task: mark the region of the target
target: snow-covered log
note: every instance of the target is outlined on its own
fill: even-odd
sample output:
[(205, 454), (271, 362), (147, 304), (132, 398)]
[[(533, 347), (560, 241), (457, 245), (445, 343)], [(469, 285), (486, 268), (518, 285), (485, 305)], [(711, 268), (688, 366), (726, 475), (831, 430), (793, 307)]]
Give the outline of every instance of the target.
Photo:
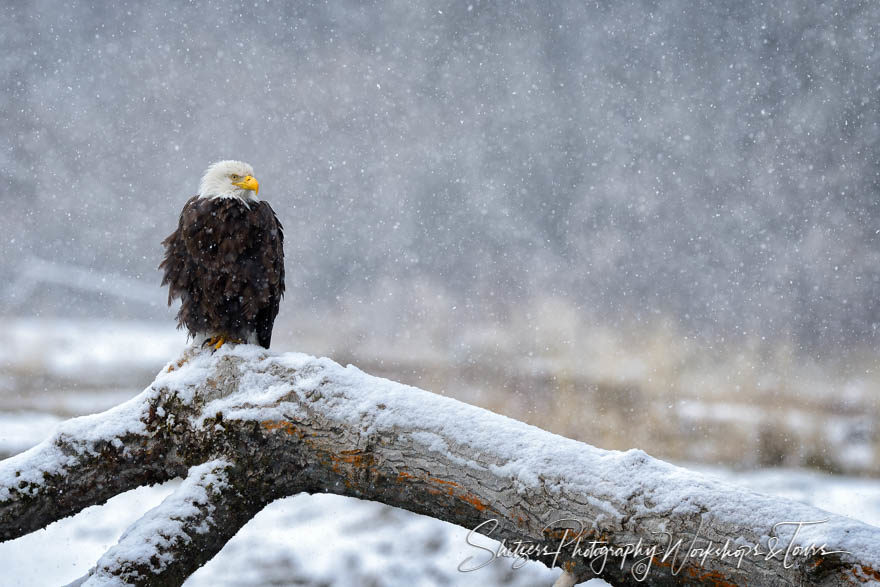
[(184, 476), (182, 485), (160, 505), (129, 528), (117, 544), (101, 558), (84, 583), (177, 584), (215, 554), (240, 527), (272, 500), (301, 492), (329, 492), (377, 501), (445, 520), (505, 542), (504, 552), (472, 538), (472, 555), (460, 569), (474, 570), (500, 555), (528, 554), (547, 565), (561, 566), (579, 580), (599, 575), (615, 585), (672, 584), (832, 585), (863, 584), (880, 580), (880, 529), (808, 506), (736, 488), (652, 458), (641, 451), (604, 451), (439, 395), (367, 375), (356, 368), (299, 354), (273, 354), (256, 346), (227, 346), (213, 354), (192, 349), (166, 367), (149, 388), (130, 401), (104, 413), (67, 421), (48, 441), (0, 463), (0, 541), (18, 537), (134, 487)]

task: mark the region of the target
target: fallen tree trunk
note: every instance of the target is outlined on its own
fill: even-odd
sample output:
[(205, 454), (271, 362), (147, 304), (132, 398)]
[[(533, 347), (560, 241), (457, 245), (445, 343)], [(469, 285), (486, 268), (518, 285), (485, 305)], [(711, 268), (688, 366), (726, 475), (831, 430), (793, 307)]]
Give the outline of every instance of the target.
[(735, 488), (654, 459), (640, 451), (603, 451), (451, 399), (364, 374), (356, 368), (297, 354), (278, 355), (245, 344), (211, 353), (189, 350), (182, 359), (169, 365), (141, 395), (107, 412), (66, 422), (49, 440), (0, 464), (0, 541), (21, 536), (136, 486), (185, 477), (178, 490), (126, 531), (119, 543), (102, 557), (83, 584), (103, 584), (111, 580), (134, 584), (178, 584), (218, 552), (237, 530), (272, 500), (301, 492), (328, 492), (378, 501), (457, 524), (505, 542), (503, 552), (477, 545), (461, 570), (475, 570), (499, 556), (525, 556), (568, 570), (568, 578), (582, 580), (598, 575), (615, 585), (674, 585), (681, 584), (830, 585), (863, 584), (880, 579), (880, 529), (811, 507)]

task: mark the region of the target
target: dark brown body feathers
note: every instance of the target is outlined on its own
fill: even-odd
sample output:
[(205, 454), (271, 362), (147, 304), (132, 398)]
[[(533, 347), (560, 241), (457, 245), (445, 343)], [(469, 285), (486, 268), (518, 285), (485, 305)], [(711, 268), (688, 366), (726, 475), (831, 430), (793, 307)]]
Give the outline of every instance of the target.
[(180, 329), (185, 327), (193, 337), (198, 333), (219, 334), (246, 341), (255, 332), (259, 345), (269, 348), (273, 326), (284, 291), (283, 229), (272, 208), (264, 201), (244, 203), (239, 198), (200, 198), (196, 195), (183, 206), (177, 230), (162, 242), (167, 251), (159, 269), (164, 271), (162, 285), (169, 285), (169, 306), (176, 297), (182, 301), (177, 317)]

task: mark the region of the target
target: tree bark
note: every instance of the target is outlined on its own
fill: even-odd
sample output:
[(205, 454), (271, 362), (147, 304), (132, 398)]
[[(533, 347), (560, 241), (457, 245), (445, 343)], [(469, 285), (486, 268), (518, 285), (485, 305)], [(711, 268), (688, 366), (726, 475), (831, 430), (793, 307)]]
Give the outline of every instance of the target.
[[(99, 585), (112, 579), (130, 584), (178, 584), (221, 549), (236, 531), (272, 500), (301, 492), (329, 492), (377, 501), (444, 520), (504, 541), (509, 554), (529, 548), (534, 559), (563, 568), (577, 581), (599, 576), (616, 585), (770, 585), (845, 585), (880, 581), (880, 529), (807, 506), (739, 489), (651, 458), (641, 451), (603, 451), (448, 398), (364, 374), (353, 367), (297, 354), (276, 355), (250, 345), (228, 346), (213, 354), (191, 349), (165, 369), (142, 395), (106, 413), (70, 420), (42, 445), (0, 463), (0, 541), (21, 536), (129, 489), (183, 475), (185, 482), (164, 502), (135, 523), (101, 559), (83, 584)], [(475, 546), (463, 569), (476, 569), (496, 556), (486, 548)], [(727, 542), (727, 554), (692, 552), (711, 541), (719, 549)], [(824, 547), (824, 551), (793, 555), (791, 547)]]

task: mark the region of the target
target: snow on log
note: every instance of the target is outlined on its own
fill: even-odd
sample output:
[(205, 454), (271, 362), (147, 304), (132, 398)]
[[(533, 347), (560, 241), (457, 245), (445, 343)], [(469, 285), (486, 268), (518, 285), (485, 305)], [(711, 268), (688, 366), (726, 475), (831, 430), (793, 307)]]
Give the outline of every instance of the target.
[(327, 492), (373, 500), (445, 520), (505, 542), (503, 553), (474, 538), (473, 555), (460, 566), (464, 570), (478, 569), (497, 555), (527, 554), (546, 564), (561, 567), (580, 581), (597, 575), (616, 585), (736, 585), (862, 585), (880, 580), (880, 529), (809, 506), (740, 489), (649, 457), (640, 450), (621, 452), (601, 450), (452, 399), (368, 375), (355, 368), (300, 354), (274, 354), (256, 346), (226, 346), (216, 353), (189, 349), (180, 360), (170, 363), (143, 394), (105, 413), (64, 422), (50, 439), (24, 453), (0, 462), (0, 541), (19, 537), (134, 487), (184, 476), (184, 483), (160, 505), (130, 527), (115, 546), (103, 556), (82, 584), (178, 584), (217, 552), (238, 529), (272, 500), (301, 492)]

